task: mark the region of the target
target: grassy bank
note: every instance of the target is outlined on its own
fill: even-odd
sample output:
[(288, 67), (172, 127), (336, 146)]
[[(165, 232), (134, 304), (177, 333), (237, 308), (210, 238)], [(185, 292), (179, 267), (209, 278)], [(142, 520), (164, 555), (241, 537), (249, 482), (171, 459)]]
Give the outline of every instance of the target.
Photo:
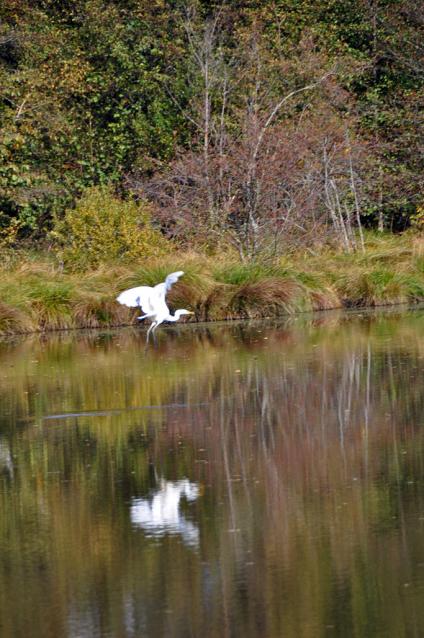
[(93, 271), (75, 273), (63, 271), (55, 260), (47, 256), (23, 254), (9, 261), (4, 259), (0, 274), (0, 335), (62, 329), (110, 327), (137, 323), (137, 310), (120, 306), (114, 299), (121, 290), (137, 285), (153, 285), (163, 280), (167, 273), (183, 269), (186, 275), (173, 289), (168, 299), (172, 307), (184, 307), (195, 311), (193, 321), (206, 321), (227, 319), (273, 317), (291, 313), (335, 308), (385, 305), (424, 302), (424, 238), (406, 234), (402, 237), (368, 235), (366, 243), (366, 252), (351, 255), (328, 251), (293, 255), (272, 264), (241, 264), (231, 257), (206, 257), (196, 254), (175, 254), (131, 267), (113, 264)]

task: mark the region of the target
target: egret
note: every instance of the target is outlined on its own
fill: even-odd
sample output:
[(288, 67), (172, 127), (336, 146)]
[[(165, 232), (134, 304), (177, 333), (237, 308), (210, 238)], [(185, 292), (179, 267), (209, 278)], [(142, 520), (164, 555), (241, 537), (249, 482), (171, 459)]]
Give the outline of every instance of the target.
[(178, 321), (181, 316), (195, 314), (185, 309), (179, 309), (175, 311), (174, 315), (171, 314), (165, 300), (166, 294), (184, 273), (183, 271), (178, 271), (168, 275), (163, 283), (160, 283), (153, 287), (145, 286), (140, 286), (123, 291), (117, 298), (118, 302), (129, 307), (140, 307), (145, 314), (139, 317), (140, 320), (147, 319), (153, 320), (148, 330), (146, 339), (148, 342), (151, 331), (154, 336), (155, 331), (159, 325), (165, 321), (174, 322)]

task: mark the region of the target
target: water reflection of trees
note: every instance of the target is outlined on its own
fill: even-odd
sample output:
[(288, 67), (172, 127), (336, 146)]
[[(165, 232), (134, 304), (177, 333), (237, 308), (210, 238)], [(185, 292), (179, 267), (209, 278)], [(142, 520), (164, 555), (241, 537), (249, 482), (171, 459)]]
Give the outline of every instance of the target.
[[(324, 636), (332, 625), (339, 635), (411, 635), (424, 633), (424, 619), (418, 601), (419, 564), (424, 562), (419, 515), (424, 508), (420, 487), (423, 463), (422, 421), (424, 394), (421, 383), (424, 353), (417, 314), (403, 320), (381, 317), (330, 323), (249, 328), (241, 327), (209, 327), (194, 338), (184, 329), (174, 341), (171, 333), (160, 340), (159, 349), (144, 356), (139, 339), (130, 332), (106, 335), (101, 343), (91, 338), (25, 342), (2, 350), (2, 457), (13, 464), (13, 474), (2, 470), (0, 537), (0, 606), (3, 636), (30, 635), (29, 622), (44, 635), (166, 635)], [(185, 477), (194, 485), (203, 485), (203, 495), (190, 503), (182, 498), (178, 511), (199, 530), (198, 551), (189, 550), (179, 535), (162, 533), (156, 540), (134, 530), (130, 507), (160, 492), (160, 482), (152, 473), (153, 464), (162, 480), (176, 484)], [(46, 414), (119, 408), (120, 414), (42, 421)]]

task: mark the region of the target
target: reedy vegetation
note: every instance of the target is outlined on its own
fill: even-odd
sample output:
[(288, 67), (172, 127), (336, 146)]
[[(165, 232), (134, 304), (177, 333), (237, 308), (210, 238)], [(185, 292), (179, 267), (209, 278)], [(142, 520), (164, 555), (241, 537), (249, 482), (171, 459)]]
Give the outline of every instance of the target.
[(316, 254), (298, 252), (270, 264), (255, 262), (244, 264), (228, 254), (219, 259), (194, 253), (175, 253), (128, 265), (116, 263), (85, 271), (66, 271), (56, 258), (27, 255), (25, 260), (11, 256), (10, 263), (1, 269), (0, 286), (0, 335), (57, 329), (92, 328), (137, 324), (138, 311), (121, 306), (115, 300), (116, 295), (124, 289), (143, 283), (153, 285), (163, 280), (167, 273), (177, 270), (185, 271), (185, 277), (174, 286), (168, 298), (171, 308), (186, 307), (195, 311), (194, 321), (273, 317), (291, 313), (345, 307), (355, 307), (418, 302), (424, 300), (424, 240), (407, 233), (400, 237), (367, 233), (365, 237), (365, 251), (347, 255), (326, 249)]

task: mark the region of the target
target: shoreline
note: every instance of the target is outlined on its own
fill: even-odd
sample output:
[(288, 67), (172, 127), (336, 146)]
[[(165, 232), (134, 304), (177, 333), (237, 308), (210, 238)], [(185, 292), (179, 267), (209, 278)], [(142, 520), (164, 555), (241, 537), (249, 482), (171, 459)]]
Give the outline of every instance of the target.
[[(333, 316), (336, 312), (343, 316), (360, 316), (365, 315), (370, 316), (374, 315), (395, 313), (397, 311), (406, 313), (424, 310), (424, 300), (413, 303), (404, 302), (369, 306), (341, 306), (330, 308), (300, 311), (278, 315), (252, 318), (246, 317), (233, 317), (225, 319), (195, 320), (186, 320), (174, 324), (164, 322), (161, 327), (166, 330), (170, 328), (174, 330), (181, 327), (188, 328), (199, 328), (211, 326), (244, 324), (280, 322), (291, 319), (306, 318), (312, 320), (320, 316)], [(78, 333), (95, 333), (109, 331), (115, 332), (122, 329), (133, 329), (138, 330), (142, 333), (146, 333), (149, 325), (147, 322), (144, 329), (143, 324), (134, 322), (119, 324), (104, 324), (96, 327), (90, 326), (81, 326), (58, 328), (50, 328), (21, 332), (0, 333), (0, 343), (18, 338), (22, 338), (34, 336), (53, 336), (61, 334)]]

